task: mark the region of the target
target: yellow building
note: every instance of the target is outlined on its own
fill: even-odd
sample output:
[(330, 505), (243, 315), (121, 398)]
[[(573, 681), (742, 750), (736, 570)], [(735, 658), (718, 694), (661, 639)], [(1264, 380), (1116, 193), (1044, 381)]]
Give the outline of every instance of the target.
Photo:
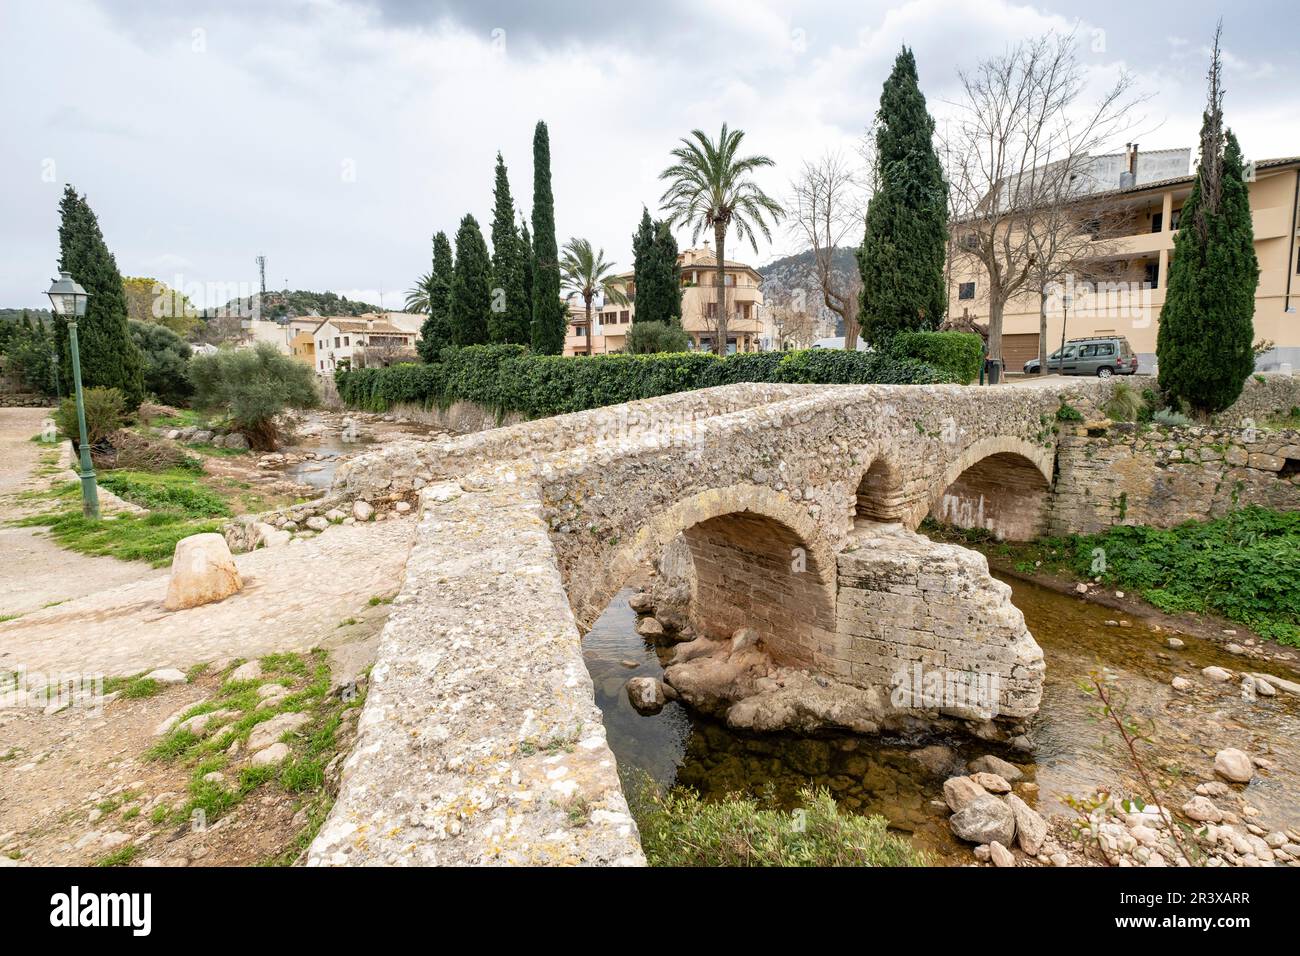
[[(717, 259), (708, 246), (697, 249), (688, 249), (679, 254), (678, 263), (682, 273), (682, 323), (694, 350), (712, 351), (717, 334)], [(593, 304), (591, 329), (587, 329), (585, 311), (581, 299), (570, 299), (569, 322), (565, 344), (565, 355), (600, 354), (625, 351), (628, 331), (635, 320), (635, 284), (632, 271), (617, 276), (629, 300), (627, 304), (608, 303), (598, 308)], [(728, 352), (759, 352), (766, 334), (761, 312), (763, 304), (762, 277), (752, 266), (728, 260), (725, 265)]]
[[(1077, 276), (1067, 276), (1056, 286), (1048, 314), (1049, 352), (1059, 346), (1064, 323), (1066, 338), (1110, 335), (1125, 336), (1140, 359), (1140, 372), (1154, 369), (1158, 323), (1181, 209), (1190, 192), (1195, 176), (1183, 173), (1143, 182), (1137, 147), (1120, 158), (1124, 185), (1087, 194), (1089, 204), (1100, 200), (1117, 225), (1099, 245), (1105, 251)], [(1260, 274), (1254, 317), (1255, 339), (1274, 342), (1274, 348), (1258, 360), (1261, 371), (1287, 363), (1300, 368), (1300, 251), (1297, 247), (1297, 216), (1300, 209), (1300, 156), (1258, 161), (1248, 188)], [(1007, 372), (1020, 372), (1024, 362), (1037, 356), (1040, 324), (1040, 293), (1035, 287), (1008, 301), (1004, 312), (1002, 347)], [(949, 282), (949, 316), (987, 325), (989, 313), (982, 268), (965, 256), (956, 256), (951, 263)], [(1155, 151), (1156, 156), (1186, 155), (1190, 151)], [(1061, 291), (1070, 294), (1068, 308), (1060, 308)], [(954, 241), (960, 241), (960, 225), (953, 225)]]
[(303, 362), (315, 369), (316, 365), (315, 356), (315, 339), (311, 330), (299, 330), (292, 338), (290, 342), (291, 355), (295, 360)]

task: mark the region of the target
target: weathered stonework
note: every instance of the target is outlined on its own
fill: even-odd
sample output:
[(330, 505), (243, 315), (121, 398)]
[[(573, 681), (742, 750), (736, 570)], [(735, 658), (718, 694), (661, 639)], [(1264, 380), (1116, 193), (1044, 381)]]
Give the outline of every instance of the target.
[(1253, 504), (1281, 510), (1300, 510), (1300, 432), (1210, 428), (1195, 426), (1168, 429), (1154, 426), (1118, 425), (1097, 434), (1068, 434), (1059, 439), (1058, 472), (1050, 508), (1050, 531), (1057, 534), (1098, 532), (1117, 524), (1170, 527), (1189, 520), (1220, 516), (1237, 507)]

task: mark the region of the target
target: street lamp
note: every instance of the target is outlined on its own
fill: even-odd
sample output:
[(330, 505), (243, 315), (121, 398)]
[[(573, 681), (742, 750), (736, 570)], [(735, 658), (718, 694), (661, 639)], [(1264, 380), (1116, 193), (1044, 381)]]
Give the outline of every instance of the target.
[(1073, 294), (1066, 292), (1061, 295), (1061, 301), (1063, 309), (1063, 321), (1061, 339), (1061, 345), (1058, 355), (1058, 374), (1062, 373), (1065, 355), (1066, 339), (1066, 328), (1068, 321), (1068, 311), (1073, 299)]
[(85, 315), (89, 293), (73, 279), (69, 272), (62, 271), (59, 278), (54, 280), (47, 294), (52, 304), (54, 313), (64, 318), (68, 327), (79, 432), (80, 472), (83, 500), (83, 515), (93, 520), (99, 520), (99, 505), (96, 480), (93, 469), (87, 432), (79, 358), (77, 319)]

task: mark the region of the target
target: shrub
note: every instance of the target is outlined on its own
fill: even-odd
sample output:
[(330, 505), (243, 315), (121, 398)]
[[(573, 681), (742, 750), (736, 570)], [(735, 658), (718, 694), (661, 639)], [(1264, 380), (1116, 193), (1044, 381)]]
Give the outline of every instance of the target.
[(651, 354), (684, 352), (688, 350), (690, 341), (685, 332), (679, 324), (659, 321), (641, 321), (632, 323), (627, 335), (626, 346), (630, 354)]
[(925, 363), (937, 369), (946, 381), (961, 384), (969, 384), (978, 378), (984, 358), (984, 345), (980, 334), (952, 331), (939, 332), (910, 331), (896, 333), (889, 342), (889, 352), (900, 359), (910, 359)]
[(132, 337), (142, 357), (145, 389), (164, 403), (172, 404), (184, 401), (194, 391), (188, 373), (188, 365), (191, 354), (190, 346), (178, 335), (164, 325), (131, 320), (129, 324)]
[(572, 412), (695, 389), (738, 382), (779, 382), (836, 384), (928, 384), (945, 380), (928, 364), (895, 356), (835, 350), (737, 354), (721, 359), (709, 353), (686, 352), (648, 355), (613, 354), (584, 357), (537, 355), (518, 345), (482, 345), (444, 351), (441, 362), (432, 365), (400, 364), (382, 368), (341, 371), (334, 376), (342, 402), (352, 407), (380, 412), (400, 402), (443, 407), (460, 400), (475, 402), (500, 412), (517, 412), (533, 417)]
[(1156, 424), (1168, 427), (1182, 427), (1192, 424), (1192, 420), (1187, 415), (1170, 408), (1164, 408), (1157, 411), (1152, 414), (1152, 421)]
[[(83, 403), (85, 412), (88, 440), (92, 448), (104, 445), (111, 434), (127, 423), (126, 400), (122, 392), (116, 388), (95, 387), (83, 389)], [(54, 417), (61, 436), (72, 440), (73, 444), (79, 449), (79, 426), (75, 398), (70, 396), (62, 401)]]
[(674, 791), (662, 796), (647, 785), (629, 787), (631, 806), (648, 862), (654, 866), (732, 867), (737, 866), (926, 866), (928, 858), (903, 838), (888, 832), (888, 821), (879, 815), (863, 816), (841, 811), (827, 790), (802, 790), (799, 797), (805, 812), (800, 818), (787, 811), (762, 806), (754, 799), (733, 795), (716, 802), (706, 802), (690, 791)]
[(1056, 420), (1060, 422), (1079, 422), (1083, 421), (1083, 415), (1074, 407), (1063, 400), (1055, 413)]
[(1215, 612), (1285, 643), (1300, 645), (1300, 590), (1294, 586), (1300, 575), (1300, 513), (1271, 511), (1251, 506), (1213, 520), (1188, 522), (1168, 530), (1141, 526), (1117, 526), (1097, 535), (1073, 537), (1073, 566), (1079, 575), (1091, 577), (1094, 549), (1103, 547), (1106, 558), (1105, 582), (1139, 592), (1155, 606), (1166, 612)]
[(195, 404), (207, 409), (224, 411), (237, 429), (245, 435), (255, 450), (273, 450), (277, 444), (278, 432), (275, 419), (288, 408), (310, 408), (318, 403), (311, 367), (282, 354), (268, 343), (262, 343), (251, 349), (222, 349), (214, 354), (195, 356), (190, 363), (190, 376), (195, 388)]
[(1126, 382), (1119, 381), (1115, 383), (1110, 397), (1102, 409), (1111, 420), (1123, 422), (1132, 422), (1137, 420), (1146, 406), (1145, 400), (1142, 394)]

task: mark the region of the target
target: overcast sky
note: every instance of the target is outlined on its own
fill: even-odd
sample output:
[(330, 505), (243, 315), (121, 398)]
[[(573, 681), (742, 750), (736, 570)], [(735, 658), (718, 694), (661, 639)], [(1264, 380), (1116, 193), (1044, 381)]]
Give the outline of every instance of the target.
[[(1225, 17), (1226, 115), (1251, 158), (1300, 154), (1300, 88), (1294, 51), (1300, 20), (1294, 0), (1217, 5), (1204, 2), (937, 0), (778, 3), (767, 0), (660, 0), (629, 3), (352, 0), (0, 0), (0, 114), (4, 126), (0, 159), (0, 306), (40, 306), (57, 261), (57, 204), (64, 182), (86, 193), (122, 272), (181, 284), (202, 305), (215, 304), (204, 290), (256, 285), (255, 255), (267, 256), (267, 287), (333, 291), (399, 309), (404, 291), (429, 265), (432, 232), (452, 234), (467, 211), (489, 226), (495, 153), (504, 153), (518, 209), (531, 210), (533, 125), (549, 123), (558, 238), (587, 236), (621, 267), (630, 267), (630, 237), (645, 203), (654, 213), (663, 187), (656, 179), (677, 139), (698, 126), (714, 134), (723, 121), (747, 131), (746, 148), (777, 160), (760, 182), (781, 197), (802, 160), (833, 148), (850, 156), (878, 105), (880, 89), (901, 43), (914, 47), (923, 89), (940, 124), (956, 92), (956, 70), (1049, 29), (1078, 31), (1081, 55), (1099, 85), (1127, 67), (1149, 97), (1135, 135), (1144, 149), (1194, 145), (1203, 103), (1206, 49), (1221, 11)], [(788, 230), (778, 230), (771, 245), (728, 251), (757, 264), (799, 249)]]

